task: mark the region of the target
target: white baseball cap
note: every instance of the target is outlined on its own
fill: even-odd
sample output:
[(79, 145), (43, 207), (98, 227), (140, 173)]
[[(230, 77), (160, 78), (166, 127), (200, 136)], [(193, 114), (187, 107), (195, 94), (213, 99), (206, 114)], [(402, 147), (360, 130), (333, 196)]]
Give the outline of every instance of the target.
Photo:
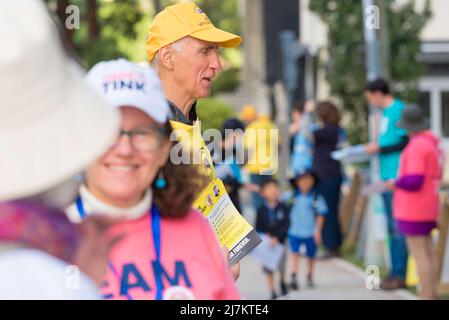
[(120, 118), (117, 110), (112, 109), (89, 88), (72, 59), (64, 51), (56, 29), (43, 2), (34, 0), (0, 1), (0, 36), (2, 43), (0, 56), (0, 201), (27, 197), (49, 190), (83, 170), (98, 158), (114, 141), (119, 130)]
[(168, 104), (164, 96), (161, 83), (158, 76), (153, 69), (140, 66), (124, 59), (118, 59), (109, 61), (99, 62), (86, 74), (86, 79), (93, 89), (106, 99), (110, 106), (117, 108), (125, 106), (131, 106), (140, 109), (152, 118), (157, 122), (162, 124), (167, 122), (169, 117), (170, 111)]

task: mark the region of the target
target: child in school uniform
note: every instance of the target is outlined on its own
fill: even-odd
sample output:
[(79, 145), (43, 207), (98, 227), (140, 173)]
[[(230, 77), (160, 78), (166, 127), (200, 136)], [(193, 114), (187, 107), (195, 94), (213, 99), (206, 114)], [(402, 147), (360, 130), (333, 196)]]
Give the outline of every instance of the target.
[(310, 288), (314, 287), (313, 273), (317, 248), (321, 243), (321, 232), (323, 227), (325, 216), (328, 210), (324, 198), (316, 192), (317, 177), (312, 171), (306, 170), (296, 175), (291, 181), (295, 188), (295, 194), (290, 212), (290, 226), (288, 231), (288, 235), (290, 246), (292, 252), (291, 273), (290, 286), (293, 291), (299, 289), (299, 284), (297, 278), (299, 263), (300, 247), (304, 245), (306, 249), (306, 255), (308, 259), (307, 282), (307, 286)]
[[(257, 212), (256, 225), (257, 232), (265, 234), (270, 240), (271, 245), (284, 244), (287, 238), (287, 233), (289, 226), (289, 208), (286, 204), (279, 200), (281, 193), (277, 180), (269, 179), (262, 184), (260, 192), (263, 199), (263, 203), (259, 208)], [(286, 252), (284, 249), (283, 256), (278, 266), (278, 269), (280, 277), (280, 287), (281, 295), (285, 295), (289, 292), (285, 280)], [(278, 294), (275, 288), (275, 283), (274, 272), (264, 267), (263, 270), (267, 274), (269, 287), (271, 291), (271, 299), (276, 299)]]

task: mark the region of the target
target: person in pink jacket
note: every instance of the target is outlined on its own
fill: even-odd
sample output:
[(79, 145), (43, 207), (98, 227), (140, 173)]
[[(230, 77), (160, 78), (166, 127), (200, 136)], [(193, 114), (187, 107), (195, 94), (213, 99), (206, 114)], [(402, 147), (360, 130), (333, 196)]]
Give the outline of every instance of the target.
[(421, 288), (420, 297), (424, 299), (434, 299), (436, 295), (436, 261), (430, 232), (436, 227), (439, 214), (439, 188), (442, 175), (442, 154), (439, 148), (439, 139), (429, 131), (429, 123), (418, 106), (412, 105), (405, 109), (401, 120), (397, 125), (407, 130), (411, 140), (401, 155), (398, 179), (389, 183), (394, 190), (394, 216), (397, 228), (406, 238), (408, 248), (416, 262)]

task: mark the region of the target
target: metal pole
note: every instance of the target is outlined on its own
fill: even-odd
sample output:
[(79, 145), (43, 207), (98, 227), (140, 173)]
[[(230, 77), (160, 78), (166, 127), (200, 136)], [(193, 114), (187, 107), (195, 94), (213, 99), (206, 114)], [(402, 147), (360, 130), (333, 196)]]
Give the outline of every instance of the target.
[[(366, 66), (367, 80), (370, 81), (379, 77), (381, 73), (380, 50), (376, 32), (377, 21), (372, 19), (379, 19), (379, 8), (374, 6), (374, 0), (362, 0), (363, 20), (363, 24), (366, 54)], [(364, 260), (366, 265), (374, 264), (379, 265), (381, 262), (376, 253), (378, 249), (375, 242), (375, 227), (376, 215), (379, 210), (380, 195), (374, 195), (369, 198), (369, 202), (367, 215), (368, 219), (365, 220), (365, 244), (359, 248), (364, 248), (365, 254)], [(377, 142), (377, 132), (378, 122), (377, 111), (373, 106), (369, 106), (369, 130), (370, 142)], [(372, 157), (370, 164), (370, 184), (380, 179), (379, 171), (379, 162), (378, 157)]]
[(315, 98), (315, 89), (314, 68), (314, 56), (312, 55), (308, 52), (305, 56), (305, 96), (306, 100), (313, 99)]
[(277, 81), (274, 86), (274, 95), (277, 108), (278, 106), (277, 120), (277, 124), (279, 131), (279, 136), (281, 139), (281, 148), (279, 156), (278, 167), (279, 179), (282, 189), (285, 190), (288, 186), (288, 173), (290, 165), (289, 150), (289, 133), (288, 129), (289, 119), (289, 111), (291, 103), (292, 98), (290, 94), (286, 89), (282, 81)]
[(387, 8), (387, 4), (385, 0), (377, 0), (379, 5), (380, 11), (380, 35), (379, 33), (380, 40), (382, 71), (381, 73), (383, 78), (388, 81), (389, 81), (391, 77), (390, 64), (390, 59), (391, 53), (390, 46), (389, 23), (389, 18)]
[(379, 77), (381, 68), (380, 59), (380, 54), (379, 45), (377, 40), (376, 29), (370, 24), (370, 20), (374, 18), (372, 17), (373, 12), (370, 9), (375, 7), (374, 0), (362, 0), (363, 16), (364, 35), (366, 50), (366, 58), (367, 80), (373, 80)]

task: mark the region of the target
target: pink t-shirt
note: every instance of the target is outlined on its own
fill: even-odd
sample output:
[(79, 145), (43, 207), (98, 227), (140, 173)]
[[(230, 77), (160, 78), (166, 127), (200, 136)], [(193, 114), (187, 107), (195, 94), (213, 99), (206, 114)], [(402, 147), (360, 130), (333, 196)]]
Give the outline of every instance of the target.
[(394, 193), (394, 215), (395, 219), (403, 221), (420, 222), (429, 222), (437, 220), (439, 212), (439, 197), (438, 193), (442, 174), (442, 157), (438, 147), (439, 142), (438, 138), (428, 131), (425, 131), (413, 137), (403, 152), (401, 156), (399, 172), (399, 178), (408, 175), (424, 175), (424, 182), (422, 188), (417, 191), (408, 191), (401, 189), (396, 189)]
[(160, 227), (161, 237), (161, 265), (157, 264), (153, 240), (150, 213), (137, 220), (127, 221), (113, 226), (110, 231), (111, 235), (123, 234), (124, 238), (112, 248), (110, 260), (111, 265), (108, 269), (104, 285), (100, 288), (106, 299), (115, 299), (152, 300), (156, 298), (156, 277), (162, 278), (163, 288), (162, 294), (164, 299), (189, 299), (216, 300), (220, 299), (231, 300), (240, 298), (228, 265), (224, 258), (223, 254), (216, 237), (208, 223), (199, 212), (192, 209), (184, 219), (161, 219)]

